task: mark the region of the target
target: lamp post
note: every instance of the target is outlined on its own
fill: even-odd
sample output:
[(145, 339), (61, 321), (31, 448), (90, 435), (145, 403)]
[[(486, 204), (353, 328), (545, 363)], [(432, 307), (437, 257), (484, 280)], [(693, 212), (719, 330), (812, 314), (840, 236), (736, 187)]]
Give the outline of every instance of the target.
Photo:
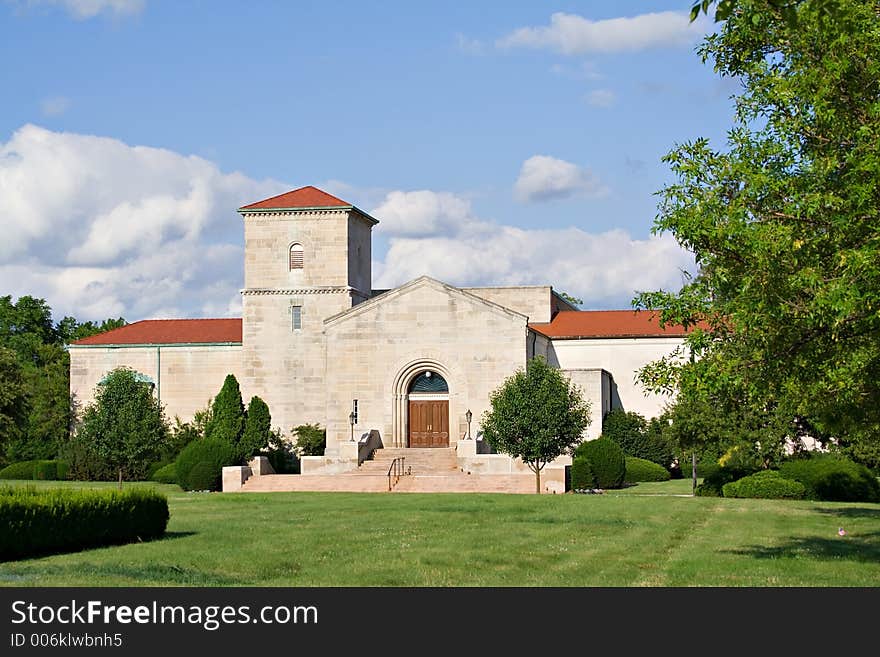
[(350, 425), (351, 429), (351, 435), (350, 442), (354, 442), (353, 433), (356, 420), (354, 411), (352, 411), (349, 416)]
[(472, 413), (470, 409), (469, 408), (466, 412), (466, 419), (468, 426), (467, 437), (466, 439), (470, 440), (471, 438), (471, 427)]

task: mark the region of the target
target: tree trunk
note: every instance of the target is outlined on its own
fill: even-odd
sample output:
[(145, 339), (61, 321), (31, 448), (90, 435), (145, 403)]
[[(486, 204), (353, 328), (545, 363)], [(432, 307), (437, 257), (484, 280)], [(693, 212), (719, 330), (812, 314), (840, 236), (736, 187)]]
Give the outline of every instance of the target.
[(119, 490), (122, 490), (122, 470), (121, 466), (118, 470), (118, 486)]
[(692, 495), (696, 496), (697, 480), (696, 455), (695, 451), (692, 454)]

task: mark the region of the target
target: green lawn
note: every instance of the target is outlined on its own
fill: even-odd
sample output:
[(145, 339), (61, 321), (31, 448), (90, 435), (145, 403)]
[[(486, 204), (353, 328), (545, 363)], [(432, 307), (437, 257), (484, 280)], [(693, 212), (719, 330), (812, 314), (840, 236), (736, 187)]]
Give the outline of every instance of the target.
[[(184, 493), (176, 486), (146, 484), (168, 493), (172, 513), (166, 539), (0, 564), (0, 584), (18, 586), (245, 586), (876, 586), (880, 579), (880, 505), (699, 498), (688, 497), (690, 480), (639, 485), (602, 495), (504, 495), (293, 493), (253, 494)], [(844, 526), (849, 535), (838, 537), (838, 526)], [(41, 486), (84, 484), (41, 482)]]

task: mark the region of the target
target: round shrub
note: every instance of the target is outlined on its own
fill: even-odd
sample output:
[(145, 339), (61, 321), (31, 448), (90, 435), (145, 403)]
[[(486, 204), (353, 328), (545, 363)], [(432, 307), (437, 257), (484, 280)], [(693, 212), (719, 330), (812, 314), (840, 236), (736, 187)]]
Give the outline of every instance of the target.
[(56, 461), (48, 460), (39, 460), (34, 464), (33, 479), (36, 480), (57, 480), (57, 468)]
[(707, 475), (696, 489), (697, 496), (718, 497), (723, 496), (723, 485), (733, 482), (755, 473), (755, 470), (751, 468), (719, 466)]
[(806, 489), (806, 497), (813, 500), (851, 502), (880, 502), (880, 484), (869, 469), (848, 459), (833, 455), (818, 455), (809, 458), (792, 460), (785, 463), (780, 467), (780, 473), (785, 477), (802, 483)]
[(805, 492), (805, 487), (799, 482), (784, 478), (778, 471), (766, 470), (745, 477), (736, 481), (724, 484), (722, 488), (724, 497), (737, 498), (782, 499), (803, 499)]
[(625, 455), (622, 449), (615, 441), (601, 437), (595, 440), (584, 441), (577, 447), (574, 454), (575, 458), (584, 457), (588, 459), (593, 473), (596, 487), (603, 489), (620, 488), (623, 484), (626, 468)]
[(663, 467), (650, 460), (627, 456), (625, 460), (625, 474), (624, 481), (630, 483), (643, 482), (666, 481), (671, 478), (670, 473)]
[(573, 459), (570, 471), (571, 484), (571, 489), (575, 491), (592, 489), (596, 487), (595, 480), (589, 459), (582, 456), (578, 456)]
[(215, 491), (220, 489), (221, 485), (221, 478), (222, 470), (217, 468), (216, 464), (206, 461), (200, 461), (194, 465), (189, 472), (187, 480), (188, 490), (205, 491)]
[[(177, 483), (186, 490), (218, 490), (223, 467), (236, 464), (239, 456), (235, 447), (223, 439), (211, 438), (191, 442), (180, 454), (176, 462)], [(216, 473), (216, 479), (210, 479), (215, 483), (209, 487), (202, 487), (208, 477), (205, 472)], [(208, 464), (199, 468), (196, 474), (197, 480), (189, 480), (196, 466), (202, 463)]]
[(34, 469), (39, 461), (35, 460), (14, 463), (0, 470), (0, 479), (15, 480), (30, 480), (34, 479)]
[(150, 481), (155, 481), (153, 477), (156, 472), (161, 469), (174, 462), (171, 460), (160, 460), (152, 464), (147, 468), (145, 480)]
[(173, 484), (177, 483), (177, 478), (176, 463), (170, 463), (156, 470), (152, 475), (151, 480), (160, 483)]

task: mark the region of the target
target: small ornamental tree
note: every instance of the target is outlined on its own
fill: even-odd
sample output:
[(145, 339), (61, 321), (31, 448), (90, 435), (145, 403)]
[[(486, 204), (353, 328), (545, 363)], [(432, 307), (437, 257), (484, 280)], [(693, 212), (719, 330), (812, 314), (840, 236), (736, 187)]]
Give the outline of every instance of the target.
[(86, 407), (76, 438), (117, 474), (120, 486), (123, 478), (140, 479), (144, 477), (150, 464), (156, 460), (168, 441), (168, 427), (161, 404), (153, 395), (150, 385), (140, 380), (136, 372), (127, 368), (118, 368), (111, 371), (97, 386), (94, 403)]
[(244, 431), (239, 446), (242, 460), (246, 462), (254, 455), (268, 446), (271, 429), (271, 417), (268, 405), (258, 396), (253, 396), (248, 406)]
[(211, 410), (211, 416), (206, 425), (205, 431), (206, 437), (224, 440), (237, 448), (244, 430), (245, 418), (245, 412), (238, 380), (233, 374), (228, 374), (225, 379), (222, 388), (214, 399)]
[(490, 395), (491, 409), (483, 414), (481, 422), (484, 436), (491, 446), (498, 452), (521, 458), (536, 475), (536, 493), (541, 493), (540, 473), (547, 463), (566, 453), (581, 440), (582, 433), (590, 421), (590, 405), (583, 398), (578, 387), (572, 383), (558, 370), (549, 366), (543, 358), (538, 357), (529, 361), (525, 371), (519, 370)]
[(326, 429), (320, 427), (319, 423), (307, 423), (293, 428), (293, 432), (296, 437), (295, 442), (295, 447), (296, 451), (299, 456), (320, 456), (324, 455), (326, 444)]

